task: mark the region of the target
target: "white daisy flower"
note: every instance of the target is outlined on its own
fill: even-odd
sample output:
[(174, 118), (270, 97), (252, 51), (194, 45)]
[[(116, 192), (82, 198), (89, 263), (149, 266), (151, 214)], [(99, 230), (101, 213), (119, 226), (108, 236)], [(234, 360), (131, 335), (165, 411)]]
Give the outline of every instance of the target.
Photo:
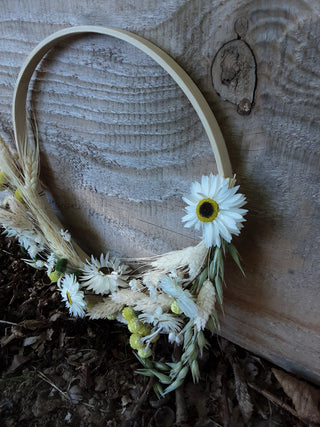
[(120, 261), (115, 258), (110, 258), (108, 253), (104, 256), (102, 253), (99, 260), (91, 256), (91, 262), (87, 261), (88, 265), (84, 265), (81, 280), (84, 286), (98, 294), (106, 294), (114, 292), (120, 287), (127, 287), (126, 279), (127, 280), (128, 267), (124, 265), (120, 265)]
[(228, 242), (232, 240), (232, 234), (238, 235), (242, 226), (242, 222), (246, 220), (242, 217), (246, 214), (247, 210), (242, 208), (246, 203), (245, 195), (236, 193), (240, 186), (229, 188), (229, 180), (218, 175), (209, 174), (211, 176), (202, 176), (201, 183), (193, 182), (191, 188), (191, 194), (182, 198), (188, 205), (186, 209), (187, 214), (181, 220), (186, 223), (184, 227), (190, 227), (194, 226), (196, 230), (202, 229), (203, 234), (203, 238), (207, 247), (216, 246), (221, 247), (221, 238)]
[(84, 293), (79, 290), (79, 284), (76, 278), (73, 274), (66, 274), (61, 281), (60, 290), (62, 298), (68, 308), (71, 315), (80, 317), (84, 317), (85, 313), (86, 303), (84, 299)]

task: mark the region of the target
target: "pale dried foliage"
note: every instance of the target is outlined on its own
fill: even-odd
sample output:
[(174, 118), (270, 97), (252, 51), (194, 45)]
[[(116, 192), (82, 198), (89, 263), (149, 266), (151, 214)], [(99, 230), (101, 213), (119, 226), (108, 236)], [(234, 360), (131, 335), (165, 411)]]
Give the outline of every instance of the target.
[(197, 326), (198, 330), (204, 329), (208, 320), (210, 316), (215, 310), (216, 294), (214, 286), (210, 280), (206, 280), (203, 284), (199, 292), (197, 300), (198, 312), (198, 316), (196, 319), (195, 323)]
[(0, 221), (5, 227), (10, 228), (14, 228), (25, 231), (30, 231), (34, 229), (34, 223), (31, 218), (28, 214), (26, 210), (24, 205), (18, 201), (14, 197), (10, 197), (5, 201), (8, 205), (9, 209), (0, 208)]
[(75, 268), (79, 268), (83, 265), (83, 261), (70, 243), (64, 240), (60, 232), (62, 226), (55, 216), (45, 197), (40, 195), (35, 189), (30, 186), (22, 188), (23, 198), (38, 226), (46, 240), (50, 250), (56, 254), (58, 258), (67, 258), (69, 263)]
[(87, 310), (88, 314), (91, 319), (105, 319), (107, 318), (115, 315), (120, 311), (123, 306), (122, 304), (119, 304), (113, 301), (109, 298), (105, 298), (103, 301), (94, 305)]
[(160, 276), (169, 272), (179, 270), (184, 270), (189, 274), (188, 281), (192, 281), (199, 273), (206, 259), (208, 251), (203, 240), (197, 246), (193, 247), (188, 247), (181, 250), (173, 251), (159, 256), (149, 264), (155, 271), (154, 275), (158, 272)]
[(0, 137), (0, 170), (4, 172), (10, 182), (14, 187), (19, 188), (23, 183), (21, 178), (21, 174), (17, 166), (15, 158), (9, 150), (1, 136)]
[(133, 306), (139, 298), (139, 293), (134, 292), (130, 289), (122, 289), (112, 294), (110, 297), (114, 302), (119, 304), (122, 305), (129, 305)]
[(165, 311), (169, 309), (171, 305), (172, 301), (167, 295), (163, 294), (158, 294), (156, 300), (150, 297), (148, 294), (140, 292), (133, 291), (130, 289), (123, 289), (116, 292), (111, 295), (111, 299), (116, 303), (122, 305), (132, 306), (135, 310), (140, 311), (146, 311), (150, 312), (154, 311), (159, 307)]
[(158, 294), (156, 300), (153, 299), (149, 296), (145, 294), (137, 294), (141, 297), (135, 302), (134, 308), (135, 310), (143, 312), (154, 312), (158, 307), (162, 308), (163, 312), (169, 310), (171, 305), (172, 301), (167, 295), (163, 294)]
[[(81, 258), (71, 244), (63, 239), (60, 232), (62, 226), (56, 217), (52, 209), (44, 196), (39, 194), (38, 187), (39, 153), (37, 141), (30, 145), (27, 139), (17, 143), (19, 154), (19, 159), (22, 169), (20, 173), (14, 157), (9, 150), (0, 136), (0, 168), (6, 175), (11, 185), (18, 190), (20, 195), (23, 199), (24, 204), (17, 202), (16, 204), (11, 203), (10, 209), (6, 211), (1, 210), (1, 220), (3, 225), (24, 230), (36, 229), (46, 240), (46, 246), (59, 257), (68, 259), (70, 265), (76, 268), (80, 268), (86, 258), (85, 254), (81, 253)], [(30, 223), (32, 217), (33, 227)], [(20, 203), (22, 208), (18, 208), (19, 204)]]
[(147, 286), (150, 291), (155, 290), (156, 290), (159, 282), (164, 273), (163, 271), (154, 270), (150, 270), (143, 274), (142, 277), (143, 283)]

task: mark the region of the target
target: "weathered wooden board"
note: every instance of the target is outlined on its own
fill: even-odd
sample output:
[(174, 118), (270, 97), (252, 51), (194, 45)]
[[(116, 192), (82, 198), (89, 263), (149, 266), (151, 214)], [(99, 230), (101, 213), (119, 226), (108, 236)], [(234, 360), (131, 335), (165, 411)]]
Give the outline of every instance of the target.
[[(47, 35), (66, 26), (81, 24), (110, 25), (131, 30), (154, 42), (168, 52), (189, 72), (209, 101), (225, 136), (234, 169), (249, 202), (248, 221), (241, 237), (235, 241), (242, 255), (246, 271), (245, 280), (231, 267), (228, 272), (222, 335), (302, 376), (320, 382), (320, 302), (319, 247), (320, 239), (319, 146), (320, 60), (320, 5), (318, 0), (265, 1), (233, 0), (164, 0), (160, 2), (112, 0), (106, 1), (62, 0), (2, 0), (0, 19), (0, 131), (8, 141), (12, 136), (11, 103), (14, 85), (20, 66), (31, 49)], [(191, 181), (215, 169), (214, 159), (198, 118), (181, 92), (168, 76), (145, 55), (117, 40), (94, 35), (73, 39), (50, 52), (40, 66), (32, 86), (31, 100), (38, 124), (42, 153), (42, 176), (51, 191), (65, 224), (86, 250), (96, 252), (110, 250), (122, 255), (135, 256), (161, 252), (195, 243), (198, 236), (182, 227), (183, 204), (181, 194), (187, 192)], [(221, 47), (239, 36), (250, 47), (256, 62), (257, 86), (252, 110), (249, 116), (238, 115), (236, 106), (220, 98), (213, 87), (211, 72), (212, 62)], [(229, 61), (227, 70), (221, 69), (223, 84), (234, 84), (241, 74)]]

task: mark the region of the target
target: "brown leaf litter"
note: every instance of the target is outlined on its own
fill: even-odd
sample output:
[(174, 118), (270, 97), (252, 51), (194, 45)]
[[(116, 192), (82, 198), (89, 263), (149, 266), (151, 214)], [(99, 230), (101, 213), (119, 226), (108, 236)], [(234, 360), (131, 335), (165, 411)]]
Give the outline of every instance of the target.
[[(219, 337), (209, 337), (212, 346), (199, 361), (202, 374), (201, 381), (195, 385), (188, 376), (183, 387), (159, 400), (153, 392), (153, 381), (134, 373), (140, 366), (129, 346), (127, 329), (112, 321), (80, 319), (70, 318), (55, 287), (42, 272), (33, 269), (20, 260), (24, 257), (19, 247), (12, 240), (0, 236), (0, 343), (0, 364), (1, 368), (0, 391), (0, 420), (4, 427), (23, 425), (64, 426), (134, 426), (139, 427), (194, 426), (198, 427), (213, 426), (286, 426), (295, 427), (320, 424), (319, 403), (319, 389), (284, 372), (273, 368), (271, 364), (243, 349)], [(171, 350), (163, 339), (157, 345), (158, 356), (167, 356)]]

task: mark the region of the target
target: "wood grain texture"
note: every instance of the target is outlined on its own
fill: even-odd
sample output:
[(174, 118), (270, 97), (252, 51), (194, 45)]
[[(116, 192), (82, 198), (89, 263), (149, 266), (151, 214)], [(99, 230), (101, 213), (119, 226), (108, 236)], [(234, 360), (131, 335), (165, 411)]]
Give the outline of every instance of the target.
[[(225, 136), (234, 170), (248, 199), (250, 211), (245, 229), (235, 243), (241, 253), (246, 272), (245, 280), (228, 264), (225, 309), (221, 333), (228, 338), (302, 376), (320, 382), (319, 244), (320, 240), (319, 146), (320, 56), (320, 6), (317, 0), (293, 0), (289, 2), (250, 0), (186, 0), (154, 2), (143, 0), (132, 2), (117, 0), (87, 2), (83, 0), (55, 1), (43, 0), (3, 0), (0, 20), (0, 130), (8, 142), (12, 136), (11, 103), (15, 79), (25, 57), (38, 42), (51, 33), (66, 26), (82, 24), (109, 25), (124, 28), (144, 36), (171, 54), (196, 82), (210, 103)], [(110, 250), (122, 255), (136, 256), (162, 252), (196, 243), (198, 237), (191, 231), (183, 228), (181, 221), (184, 206), (180, 196), (188, 190), (191, 181), (215, 169), (214, 158), (195, 112), (172, 80), (150, 59), (130, 46), (114, 39), (96, 36), (87, 36), (75, 39), (50, 51), (36, 73), (30, 98), (37, 120), (42, 152), (42, 176), (66, 225), (86, 250), (96, 252)], [(236, 38), (234, 23), (248, 22), (241, 38), (252, 48), (257, 64), (257, 84), (254, 107), (248, 117), (238, 115), (235, 106), (219, 98), (212, 85), (211, 67), (214, 56), (225, 43)]]

